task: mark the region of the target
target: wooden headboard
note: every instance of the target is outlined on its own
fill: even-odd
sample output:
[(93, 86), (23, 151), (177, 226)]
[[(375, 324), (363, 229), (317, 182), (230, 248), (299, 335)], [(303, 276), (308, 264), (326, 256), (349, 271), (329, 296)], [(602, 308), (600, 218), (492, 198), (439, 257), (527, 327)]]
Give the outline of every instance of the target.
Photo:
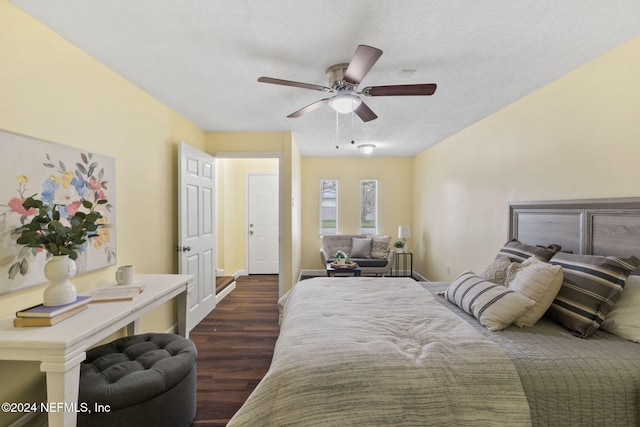
[[(515, 238), (525, 243), (546, 246), (555, 243), (562, 246), (562, 250), (580, 254), (627, 257), (633, 255), (640, 258), (640, 198), (613, 198), (608, 199), (573, 200), (528, 202), (513, 202), (509, 204), (509, 239)], [(640, 268), (632, 274), (640, 275)]]

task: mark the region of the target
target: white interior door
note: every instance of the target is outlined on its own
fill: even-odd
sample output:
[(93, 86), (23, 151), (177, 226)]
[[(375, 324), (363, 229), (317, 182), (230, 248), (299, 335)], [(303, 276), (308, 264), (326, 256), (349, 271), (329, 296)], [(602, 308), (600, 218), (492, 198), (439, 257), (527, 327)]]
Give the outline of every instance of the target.
[(248, 259), (248, 274), (279, 274), (279, 174), (248, 174), (247, 187), (247, 225), (248, 233), (247, 237)]
[(215, 223), (215, 173), (213, 157), (180, 141), (179, 152), (179, 210), (178, 215), (179, 227), (178, 245), (179, 259), (179, 273), (184, 274), (192, 274), (196, 276), (194, 287), (190, 299), (190, 305), (187, 326), (189, 331), (214, 309), (216, 300), (215, 290), (216, 248)]

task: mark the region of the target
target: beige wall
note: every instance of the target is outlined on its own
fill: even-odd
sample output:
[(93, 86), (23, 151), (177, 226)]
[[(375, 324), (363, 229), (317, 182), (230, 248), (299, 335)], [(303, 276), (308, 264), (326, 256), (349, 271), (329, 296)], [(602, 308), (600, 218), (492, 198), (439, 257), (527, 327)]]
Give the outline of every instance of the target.
[(218, 269), (223, 269), (225, 276), (247, 271), (246, 260), (246, 179), (248, 173), (278, 173), (279, 160), (275, 158), (262, 159), (250, 158), (220, 158), (216, 160), (217, 174), (217, 222), (217, 245)]
[(286, 146), (292, 143), (292, 137), (290, 132), (279, 132), (208, 132), (206, 136), (207, 140), (207, 152), (223, 157), (235, 155), (241, 155), (250, 157), (255, 154), (266, 155), (272, 154), (280, 156), (285, 150)]
[[(319, 226), (320, 179), (338, 179), (338, 232), (342, 234), (359, 234), (359, 187), (361, 179), (378, 179), (378, 233), (392, 236), (392, 241), (397, 240), (397, 230), (399, 225), (413, 225), (413, 158), (339, 158), (303, 157), (302, 162), (302, 268), (315, 270), (324, 268), (321, 263), (319, 253), (321, 241)], [(407, 244), (410, 250), (413, 242), (409, 239)]]
[[(116, 159), (117, 257), (118, 264), (133, 264), (140, 273), (177, 273), (176, 243), (177, 236), (177, 142), (182, 139), (199, 148), (204, 148), (205, 136), (203, 131), (28, 16), (5, 0), (0, 0), (0, 122), (0, 128), (110, 156)], [(45, 397), (43, 376), (36, 363), (0, 362), (0, 402), (36, 401)], [(0, 297), (0, 315), (7, 315), (21, 308), (41, 302), (43, 286)], [(142, 331), (164, 331), (173, 325), (175, 317), (173, 304), (166, 304), (143, 318)], [(114, 267), (74, 277), (74, 282), (80, 290), (113, 281)], [(0, 425), (6, 425), (19, 414), (0, 414)]]
[[(481, 272), (507, 238), (508, 202), (518, 201), (639, 196), (640, 192), (640, 59), (640, 36), (470, 127), (416, 157), (414, 167), (415, 217), (416, 268), (432, 280), (449, 280), (466, 268)], [(447, 274), (447, 265), (451, 266), (451, 274)]]

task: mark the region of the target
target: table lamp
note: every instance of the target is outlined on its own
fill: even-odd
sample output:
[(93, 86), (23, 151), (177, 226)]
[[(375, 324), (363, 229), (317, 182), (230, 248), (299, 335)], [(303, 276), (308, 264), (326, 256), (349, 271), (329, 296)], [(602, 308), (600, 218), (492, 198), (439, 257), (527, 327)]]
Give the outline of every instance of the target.
[(403, 247), (406, 251), (406, 239), (411, 237), (411, 233), (410, 228), (408, 225), (402, 225), (398, 227), (398, 237), (403, 243)]

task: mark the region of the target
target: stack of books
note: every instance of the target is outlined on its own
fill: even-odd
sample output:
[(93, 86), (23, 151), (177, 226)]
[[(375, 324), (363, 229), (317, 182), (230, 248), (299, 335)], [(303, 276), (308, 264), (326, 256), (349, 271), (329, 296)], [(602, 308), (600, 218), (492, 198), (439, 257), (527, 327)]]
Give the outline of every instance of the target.
[(14, 327), (41, 326), (51, 326), (73, 315), (86, 309), (92, 298), (91, 296), (77, 296), (75, 301), (68, 304), (56, 306), (44, 306), (42, 304), (16, 312), (16, 316), (14, 320)]

